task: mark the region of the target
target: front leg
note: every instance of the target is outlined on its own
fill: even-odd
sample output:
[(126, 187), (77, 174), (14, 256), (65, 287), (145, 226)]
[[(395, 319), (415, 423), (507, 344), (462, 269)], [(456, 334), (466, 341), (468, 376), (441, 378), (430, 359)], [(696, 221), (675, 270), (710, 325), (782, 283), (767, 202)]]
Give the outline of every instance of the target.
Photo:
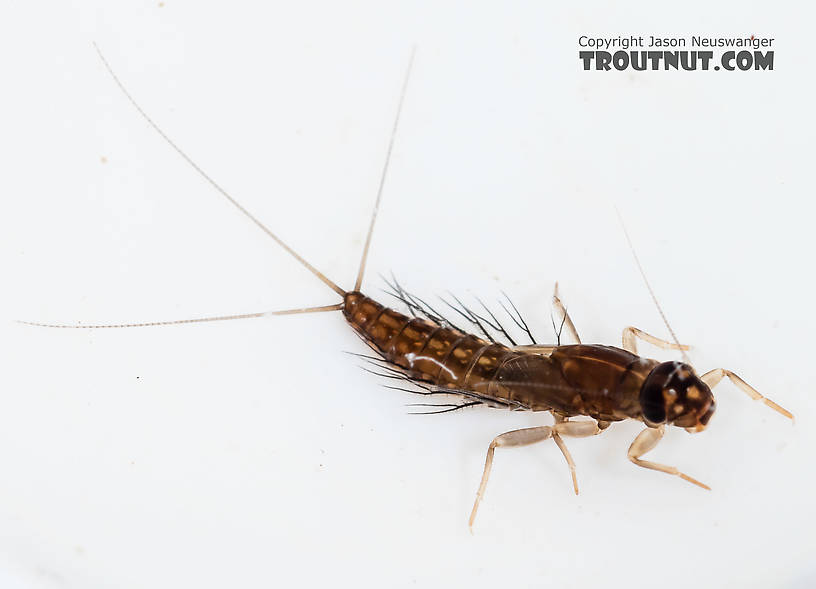
[(710, 388), (712, 389), (726, 376), (739, 388), (754, 400), (762, 400), (764, 404), (790, 419), (794, 419), (793, 415), (788, 411), (776, 403), (762, 395), (736, 374), (728, 370), (722, 368), (718, 368), (710, 371), (701, 376), (701, 380)]
[(661, 425), (658, 427), (644, 429), (636, 438), (631, 445), (628, 451), (628, 457), (635, 464), (639, 466), (677, 476), (685, 480), (701, 487), (710, 491), (710, 487), (679, 471), (677, 468), (653, 462), (642, 460), (640, 457), (654, 448), (662, 438), (665, 430), (665, 426)]

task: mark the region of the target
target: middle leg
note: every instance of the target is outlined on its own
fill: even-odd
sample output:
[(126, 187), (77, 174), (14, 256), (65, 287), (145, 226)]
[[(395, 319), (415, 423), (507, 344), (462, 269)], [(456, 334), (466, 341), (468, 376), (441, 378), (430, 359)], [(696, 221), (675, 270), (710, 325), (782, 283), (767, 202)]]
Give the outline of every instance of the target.
[(660, 339), (632, 326), (624, 328), (622, 335), (622, 345), (623, 349), (637, 355), (636, 337), (663, 349), (688, 351), (691, 347), (687, 345), (679, 344)]

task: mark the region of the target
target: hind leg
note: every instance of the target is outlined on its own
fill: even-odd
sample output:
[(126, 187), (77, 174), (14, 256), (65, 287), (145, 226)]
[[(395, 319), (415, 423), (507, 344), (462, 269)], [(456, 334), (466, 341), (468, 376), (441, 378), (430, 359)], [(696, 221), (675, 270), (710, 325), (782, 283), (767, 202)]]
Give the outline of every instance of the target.
[[(572, 437), (585, 437), (595, 435), (602, 431), (594, 421), (577, 421), (575, 422), (565, 422), (557, 423), (552, 426), (541, 426), (510, 431), (495, 437), (489, 446), (486, 457), (483, 474), (469, 520), (469, 527), (472, 529), (480, 502), (484, 494), (492, 466), (495, 449), (499, 447), (520, 447), (529, 445), (549, 439), (555, 434)], [(572, 458), (567, 458), (569, 463)]]
[(561, 345), (561, 332), (566, 329), (575, 342), (580, 345), (581, 341), (574, 324), (558, 294), (558, 284), (556, 281), (552, 301), (553, 308), (557, 312), (559, 325), (557, 324), (555, 316), (551, 315), (554, 330), (557, 337), (557, 345), (540, 345), (538, 344), (514, 346), (512, 349), (521, 351), (539, 353), (547, 355), (551, 353), (554, 349)]
[[(572, 480), (575, 494), (578, 495), (579, 491), (576, 473), (576, 467), (571, 455), (559, 433), (554, 431), (552, 435), (553, 440), (561, 451), (568, 465)], [(555, 413), (552, 413), (556, 424), (567, 422), (567, 418), (561, 416)]]
[[(558, 284), (556, 281), (552, 301), (553, 306), (561, 314), (562, 327), (566, 328), (576, 343), (580, 344), (581, 340), (573, 323), (567, 311), (558, 294)], [(561, 331), (560, 327), (557, 331), (559, 343), (560, 346), (560, 335)]]

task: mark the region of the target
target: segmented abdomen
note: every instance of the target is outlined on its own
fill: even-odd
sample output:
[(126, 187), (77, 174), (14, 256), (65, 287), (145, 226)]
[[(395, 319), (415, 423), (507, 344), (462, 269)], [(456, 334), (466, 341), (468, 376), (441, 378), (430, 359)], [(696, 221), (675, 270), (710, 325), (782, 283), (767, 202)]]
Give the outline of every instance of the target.
[(351, 326), (388, 361), (402, 368), (410, 378), (420, 380), (443, 387), (473, 392), (493, 397), (499, 397), (495, 376), (503, 363), (520, 355), (503, 345), (490, 343), (477, 337), (454, 329), (443, 327), (421, 318), (413, 318), (386, 307), (359, 292), (350, 292), (345, 295), (343, 312)]

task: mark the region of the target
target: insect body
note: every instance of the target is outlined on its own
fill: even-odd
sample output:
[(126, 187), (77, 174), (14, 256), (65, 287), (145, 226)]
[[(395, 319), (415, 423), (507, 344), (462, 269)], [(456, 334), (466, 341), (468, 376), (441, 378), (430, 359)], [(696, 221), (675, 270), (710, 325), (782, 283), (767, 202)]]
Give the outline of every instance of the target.
[[(455, 395), (464, 402), (444, 407), (456, 408), (479, 405), (515, 410), (552, 412), (556, 423), (511, 431), (497, 436), (489, 446), (481, 482), (470, 518), (471, 527), (490, 474), (495, 448), (523, 446), (553, 438), (570, 467), (576, 494), (575, 466), (562, 438), (598, 435), (613, 422), (628, 419), (644, 422), (645, 428), (632, 443), (627, 454), (636, 465), (678, 476), (703, 488), (709, 487), (674, 468), (640, 458), (656, 446), (668, 424), (696, 433), (706, 427), (716, 407), (711, 389), (726, 376), (747, 394), (792, 419), (792, 414), (764, 397), (730, 371), (719, 368), (698, 376), (688, 362), (660, 362), (637, 356), (636, 337), (667, 349), (686, 351), (686, 346), (656, 338), (630, 326), (623, 331), (622, 348), (583, 344), (556, 291), (553, 302), (577, 345), (529, 345), (503, 344), (494, 340), (480, 322), (480, 317), (467, 309), (458, 312), (480, 327), (484, 337), (470, 334), (442, 318), (420, 300), (408, 294), (394, 281), (395, 295), (409, 306), (413, 317), (380, 304), (360, 291), (373, 230), (408, 79), (407, 73), (355, 286), (348, 292), (322, 274), (279, 238), (221, 188), (172, 142), (136, 103), (99, 52), (103, 62), (123, 92), (151, 126), (219, 192), (340, 297), (343, 302), (320, 307), (125, 325), (38, 325), (50, 327), (131, 327), (253, 318), (286, 314), (341, 311), (349, 324), (377, 355), (368, 358), (385, 372), (385, 376), (413, 383), (426, 395)], [(510, 337), (491, 313), (493, 322), (481, 319)], [(514, 319), (530, 335), (525, 322)], [(588, 420), (569, 420), (579, 416), (592, 418)]]
[[(700, 432), (706, 427), (717, 407), (711, 389), (726, 375), (755, 399), (761, 399), (788, 418), (793, 415), (760, 394), (731, 372), (718, 368), (699, 377), (690, 365), (682, 362), (659, 362), (636, 355), (635, 336), (666, 348), (686, 350), (686, 346), (663, 341), (630, 326), (623, 332), (623, 348), (600, 345), (504, 346), (422, 318), (410, 317), (382, 305), (359, 292), (349, 292), (344, 297), (343, 312), (348, 322), (392, 369), (407, 380), (427, 384), (426, 392), (458, 395), (469, 401), (454, 408), (477, 404), (514, 410), (550, 411), (556, 419), (556, 424), (510, 431), (495, 438), (489, 448), (482, 480), (470, 520), (472, 525), (489, 476), (495, 448), (501, 446), (522, 446), (553, 438), (565, 456), (573, 476), (574, 489), (578, 492), (573, 461), (560, 436), (582, 437), (600, 434), (611, 422), (632, 419), (644, 422), (647, 427), (629, 448), (629, 458), (637, 465), (675, 475), (706, 489), (705, 485), (672, 467), (642, 460), (641, 456), (653, 448), (663, 435), (665, 425), (680, 426), (691, 432)], [(554, 302), (568, 321), (568, 316), (556, 293)], [(574, 416), (589, 416), (595, 421), (568, 421)], [(572, 335), (580, 341), (570, 319)]]

